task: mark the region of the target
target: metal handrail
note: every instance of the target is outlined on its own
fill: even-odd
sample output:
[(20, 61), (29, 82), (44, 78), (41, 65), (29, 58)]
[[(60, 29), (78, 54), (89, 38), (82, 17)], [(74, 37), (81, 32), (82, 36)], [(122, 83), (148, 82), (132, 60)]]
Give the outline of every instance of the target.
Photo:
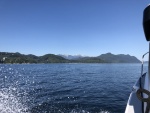
[(143, 69), (144, 59), (145, 55), (146, 55), (150, 52), (146, 52), (142, 57), (142, 62), (141, 73), (141, 77), (143, 74)]

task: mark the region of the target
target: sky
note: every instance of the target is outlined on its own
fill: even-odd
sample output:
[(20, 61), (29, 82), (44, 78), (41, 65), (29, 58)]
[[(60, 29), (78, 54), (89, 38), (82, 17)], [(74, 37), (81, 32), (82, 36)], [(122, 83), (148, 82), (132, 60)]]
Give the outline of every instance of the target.
[(150, 3), (150, 1), (146, 0), (0, 0), (0, 52), (19, 52), (23, 54), (33, 54), (39, 56), (46, 54), (62, 54), (75, 55), (94, 56), (98, 56), (102, 54), (110, 52), (114, 54), (128, 54), (136, 57), (141, 60), (142, 55), (147, 52), (149, 48), (149, 44), (146, 40), (144, 35), (142, 23), (143, 13), (144, 8)]

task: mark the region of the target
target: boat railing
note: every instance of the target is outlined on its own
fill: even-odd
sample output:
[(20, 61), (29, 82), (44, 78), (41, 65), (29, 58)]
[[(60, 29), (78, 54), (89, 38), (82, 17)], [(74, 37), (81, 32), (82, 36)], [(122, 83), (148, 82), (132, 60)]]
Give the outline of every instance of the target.
[(141, 72), (141, 77), (143, 75), (143, 71), (144, 59), (145, 55), (146, 55), (150, 52), (146, 52), (142, 57), (142, 61)]

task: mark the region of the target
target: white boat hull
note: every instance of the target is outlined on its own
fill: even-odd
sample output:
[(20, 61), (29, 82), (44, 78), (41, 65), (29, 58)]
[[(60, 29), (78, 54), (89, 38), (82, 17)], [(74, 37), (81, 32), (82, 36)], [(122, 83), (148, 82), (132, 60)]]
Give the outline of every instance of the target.
[[(144, 89), (148, 90), (148, 87), (147, 87), (149, 83), (150, 82), (146, 80), (148, 80), (148, 76), (145, 72), (145, 74), (143, 74), (143, 76), (139, 78), (139, 79), (135, 84), (133, 87), (132, 91), (129, 97), (126, 108), (125, 113), (146, 113), (144, 112), (146, 107), (144, 106), (147, 106), (147, 103), (145, 103), (138, 99), (137, 94), (136, 93), (138, 89), (142, 87)], [(146, 95), (143, 95), (144, 98), (146, 98)]]

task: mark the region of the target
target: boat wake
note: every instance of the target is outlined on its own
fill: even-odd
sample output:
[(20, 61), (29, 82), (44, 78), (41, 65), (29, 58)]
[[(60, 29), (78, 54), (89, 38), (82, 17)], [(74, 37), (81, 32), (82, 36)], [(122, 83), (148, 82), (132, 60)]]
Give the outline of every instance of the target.
[(8, 88), (4, 88), (0, 89), (0, 113), (29, 113), (28, 110), (28, 108), (24, 105), (22, 103), (20, 99), (19, 100), (19, 95), (15, 95), (16, 91), (16, 88), (10, 87)]
[[(83, 110), (73, 110), (69, 113), (90, 113), (90, 112)], [(107, 111), (101, 110), (101, 111), (97, 113), (111, 113)]]

